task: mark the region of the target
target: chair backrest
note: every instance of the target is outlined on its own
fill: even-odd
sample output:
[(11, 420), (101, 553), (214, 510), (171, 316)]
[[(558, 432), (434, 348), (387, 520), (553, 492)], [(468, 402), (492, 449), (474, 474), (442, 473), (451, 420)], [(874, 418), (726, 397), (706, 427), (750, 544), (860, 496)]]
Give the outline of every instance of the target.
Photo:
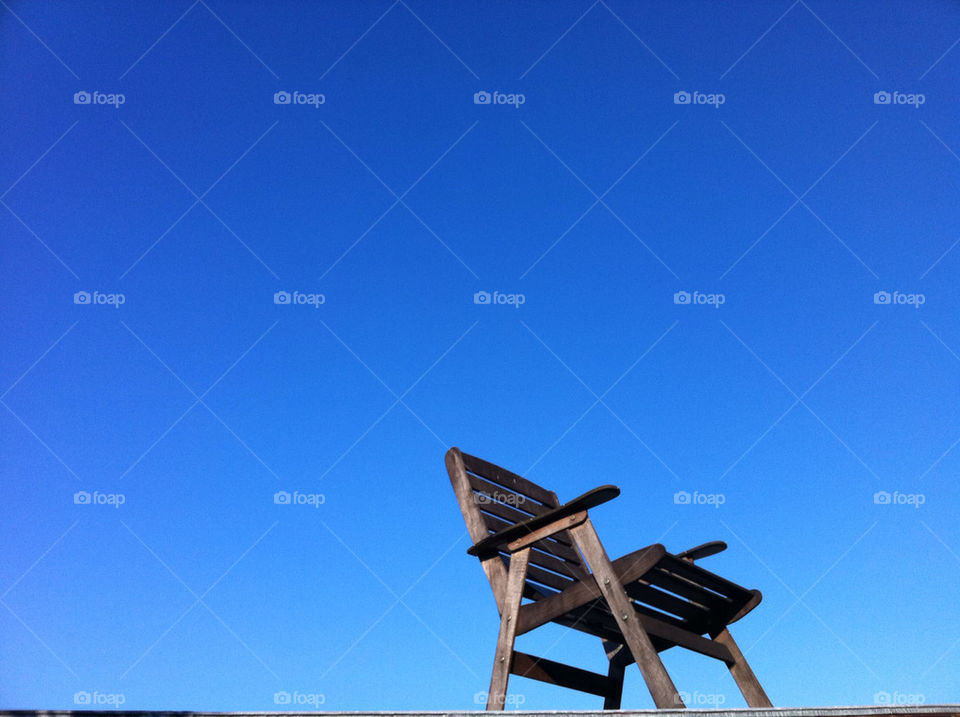
[[(474, 545), (491, 534), (557, 507), (561, 505), (555, 493), (500, 467), (474, 456), (463, 453), (457, 448), (450, 448), (446, 458), (447, 469), (472, 540)], [(558, 592), (587, 576), (582, 560), (566, 530), (533, 544), (524, 592), (525, 597), (535, 600)], [(509, 555), (502, 552), (498, 555), (481, 559), (498, 601), (506, 580), (506, 570), (509, 564)]]

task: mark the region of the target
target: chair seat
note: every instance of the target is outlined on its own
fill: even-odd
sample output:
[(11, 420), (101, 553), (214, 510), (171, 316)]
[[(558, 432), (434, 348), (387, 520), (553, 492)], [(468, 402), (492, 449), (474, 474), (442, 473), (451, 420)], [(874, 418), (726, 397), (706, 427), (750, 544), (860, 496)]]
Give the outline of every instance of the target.
[[(669, 552), (660, 544), (653, 544), (613, 561), (613, 566), (636, 611), (651, 634), (651, 639), (658, 652), (680, 645), (725, 660), (726, 652), (710, 641), (695, 639), (706, 634), (715, 634), (753, 609), (761, 600), (761, 592), (744, 588)], [(548, 622), (555, 622), (621, 644), (626, 643), (616, 621), (603, 599), (594, 580), (579, 580), (559, 592), (532, 592), (528, 596), (533, 602), (522, 605), (518, 619), (518, 635)]]

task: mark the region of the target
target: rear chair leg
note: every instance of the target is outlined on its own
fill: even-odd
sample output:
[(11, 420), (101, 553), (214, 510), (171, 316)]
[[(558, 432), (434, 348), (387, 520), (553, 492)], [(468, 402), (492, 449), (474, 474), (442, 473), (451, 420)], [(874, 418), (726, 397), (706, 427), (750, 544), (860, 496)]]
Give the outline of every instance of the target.
[(627, 662), (625, 655), (629, 655), (629, 651), (625, 646), (618, 643), (603, 641), (609, 662), (608, 675), (610, 682), (610, 690), (604, 698), (603, 710), (620, 710), (625, 670)]
[(733, 662), (728, 664), (728, 668), (750, 708), (774, 707), (773, 706), (739, 648), (726, 627), (722, 631), (712, 636), (713, 640), (727, 647), (733, 657)]
[(517, 625), (517, 616), (521, 603), (526, 574), (530, 556), (530, 547), (517, 552), (511, 556), (506, 587), (502, 602), (501, 621), (492, 675), (486, 705), (486, 710), (504, 710), (507, 688), (513, 656)]

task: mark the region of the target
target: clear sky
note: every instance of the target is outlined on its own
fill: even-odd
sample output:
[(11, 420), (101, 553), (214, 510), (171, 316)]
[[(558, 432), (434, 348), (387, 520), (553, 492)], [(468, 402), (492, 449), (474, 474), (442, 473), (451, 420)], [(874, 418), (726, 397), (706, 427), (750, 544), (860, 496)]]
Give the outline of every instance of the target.
[[(604, 482), (620, 485), (623, 496), (592, 513), (607, 550), (616, 556), (659, 540), (675, 552), (718, 538), (731, 547), (703, 565), (764, 594), (763, 604), (732, 630), (776, 706), (960, 701), (960, 537), (956, 483), (960, 462), (960, 122), (960, 6), (953, 2), (670, 2), (444, 3), (405, 0), (356, 3), (170, 2), (37, 3), (0, 1), (0, 336), (0, 511), (0, 708), (70, 708), (83, 705), (212, 710), (284, 709), (274, 694), (289, 693), (299, 709), (473, 709), (489, 678), (498, 622), (490, 587), (473, 557), (442, 460), (453, 444), (552, 487), (565, 500)], [(663, 657), (691, 706), (744, 705), (722, 663), (672, 650)], [(556, 628), (520, 638), (518, 649), (604, 671), (599, 641)], [(515, 704), (529, 709), (598, 708), (601, 700), (514, 677)], [(629, 671), (624, 707), (653, 706), (636, 669)]]

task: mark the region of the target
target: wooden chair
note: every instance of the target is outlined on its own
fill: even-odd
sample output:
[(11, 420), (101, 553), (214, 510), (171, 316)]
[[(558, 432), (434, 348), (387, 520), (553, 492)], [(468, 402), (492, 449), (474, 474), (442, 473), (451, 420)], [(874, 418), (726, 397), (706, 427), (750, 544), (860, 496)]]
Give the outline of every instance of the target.
[[(683, 708), (684, 704), (657, 654), (676, 645), (725, 662), (750, 707), (773, 707), (726, 627), (751, 611), (762, 600), (760, 591), (746, 589), (696, 565), (695, 561), (726, 549), (726, 544), (717, 540), (677, 554), (668, 553), (662, 544), (653, 544), (611, 562), (588, 516), (587, 510), (620, 495), (617, 486), (601, 486), (561, 506), (556, 494), (491, 463), (452, 448), (446, 453), (446, 466), (473, 543), (468, 553), (479, 558), (491, 585), (501, 618), (492, 676), (487, 697), (487, 709), (503, 709), (510, 673), (602, 696), (605, 709), (619, 709), (626, 666), (635, 661), (658, 708)], [(513, 650), (516, 637), (551, 621), (601, 638), (609, 662), (606, 676)]]

